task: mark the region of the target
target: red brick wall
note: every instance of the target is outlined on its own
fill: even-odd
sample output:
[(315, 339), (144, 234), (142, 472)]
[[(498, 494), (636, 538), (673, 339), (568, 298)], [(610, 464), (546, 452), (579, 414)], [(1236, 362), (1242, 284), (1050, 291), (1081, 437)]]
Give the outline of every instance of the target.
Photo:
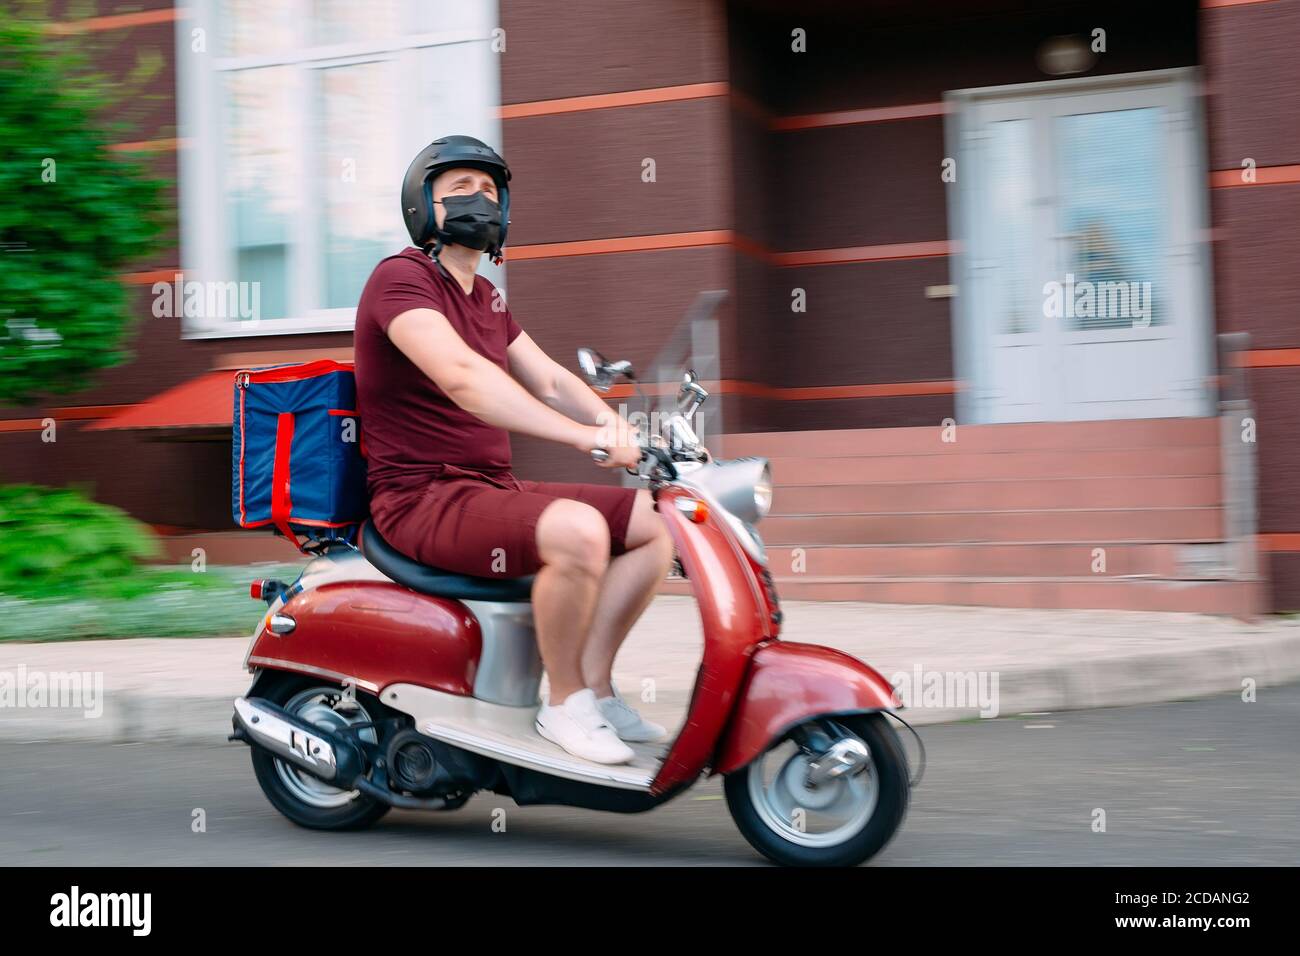
[[(731, 229), (730, 149), (726, 99), (715, 97), (566, 112), (503, 120), (504, 149), (513, 171), (511, 243), (516, 246)], [(542, 5), (514, 0), (501, 0), (501, 17), (508, 44), (502, 63), (503, 102), (508, 105), (631, 91), (655, 90), (727, 80), (725, 25), (721, 4), (686, 0), (612, 4), (595, 0)], [(644, 370), (651, 364), (699, 291), (734, 287), (729, 253), (721, 246), (538, 258), (507, 263), (511, 310), (534, 339), (559, 360), (572, 366), (577, 346), (587, 344)], [(514, 440), (517, 470), (534, 478), (590, 481), (615, 480), (575, 454), (525, 439)], [(725, 338), (735, 342), (735, 309), (729, 305), (723, 315)], [(656, 182), (642, 182), (642, 162), (654, 159)], [(725, 374), (735, 374), (734, 348), (727, 348)]]
[[(1300, 166), (1300, 85), (1296, 81), (1296, 51), (1300, 46), (1300, 1), (1270, 0), (1202, 9), (1200, 20), (1208, 84), (1208, 148), (1211, 168), (1238, 180), (1243, 159), (1254, 159), (1259, 168)], [(1212, 196), (1217, 317), (1220, 331), (1248, 331), (1253, 350), (1300, 348), (1300, 282), (1295, 265), (1300, 261), (1300, 242), (1295, 225), (1300, 219), (1300, 182), (1213, 189)], [(1247, 381), (1258, 421), (1260, 530), (1266, 534), (1300, 532), (1300, 492), (1294, 479), (1300, 464), (1300, 366), (1250, 369)], [(1276, 610), (1300, 608), (1300, 552), (1266, 554)]]
[[(938, 174), (947, 151), (942, 115), (918, 115), (913, 118), (788, 129), (770, 118), (939, 103), (947, 90), (1048, 80), (1037, 68), (1034, 54), (1045, 37), (1107, 28), (1108, 47), (1092, 74), (1120, 73), (1189, 65), (1197, 61), (1195, 5), (1191, 2), (1038, 4), (1009, 2), (844, 5), (814, 2), (799, 7), (747, 0), (729, 3), (732, 81), (745, 99), (734, 108), (732, 121), (738, 231), (775, 252), (938, 242), (948, 239), (946, 189)], [(927, 287), (950, 284), (947, 256), (797, 267), (776, 266), (741, 252), (736, 274), (746, 282), (744, 323), (756, 331), (742, 350), (742, 374), (779, 387), (910, 383), (953, 378), (950, 299), (926, 298)], [(746, 400), (741, 420), (753, 430), (924, 425), (955, 414), (950, 394), (795, 402)], [(808, 53), (791, 51), (791, 29), (807, 30)], [(792, 289), (807, 292), (807, 312), (791, 311)], [(768, 121), (753, 115), (755, 104)]]

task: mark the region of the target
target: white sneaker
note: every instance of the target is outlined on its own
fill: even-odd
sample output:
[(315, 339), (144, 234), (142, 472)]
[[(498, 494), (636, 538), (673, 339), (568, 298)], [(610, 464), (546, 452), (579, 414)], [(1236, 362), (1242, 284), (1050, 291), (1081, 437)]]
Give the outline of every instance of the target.
[(597, 705), (601, 714), (623, 741), (638, 742), (651, 742), (664, 739), (667, 735), (666, 728), (642, 717), (614, 688), (614, 696), (597, 699)]
[(535, 721), (535, 727), (540, 735), (574, 756), (604, 764), (619, 764), (629, 762), (635, 755), (631, 748), (621, 741), (614, 729), (602, 716), (596, 704), (595, 692), (588, 687), (570, 695), (559, 705), (545, 705), (540, 708)]

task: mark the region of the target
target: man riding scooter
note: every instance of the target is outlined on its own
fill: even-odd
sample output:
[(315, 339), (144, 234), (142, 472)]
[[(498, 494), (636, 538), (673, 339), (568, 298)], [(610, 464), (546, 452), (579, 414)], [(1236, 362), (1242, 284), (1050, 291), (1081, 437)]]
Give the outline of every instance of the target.
[(510, 170), (501, 155), (469, 136), (446, 136), (420, 151), (404, 176), (401, 207), (413, 246), (378, 263), (363, 291), (357, 310), (355, 350), (358, 409), (364, 424), (372, 525), (391, 546), (423, 564), (473, 576), (514, 578), (535, 574), (532, 601), (538, 644), (550, 685), (549, 701), (537, 714), (538, 733), (575, 756), (606, 764), (626, 763), (635, 755), (627, 744), (664, 738), (666, 729), (645, 719), (620, 696), (611, 679), (615, 654), (670, 568), (673, 545), (647, 491), (617, 486), (520, 480), (511, 473), (510, 431), (563, 444), (583, 454), (604, 448), (602, 468), (634, 467), (642, 452), (634, 429), (577, 377), (549, 357), (519, 326), (498, 290), (476, 270), (484, 253), (499, 262), (508, 230)]
[[(714, 458), (691, 423), (709, 392), (687, 368), (676, 399), (645, 440), (530, 341), (490, 283), (474, 273), (483, 252), (498, 258), (507, 236), (509, 171), (498, 155), (477, 140), (448, 136), (421, 153), (408, 173), (402, 206), (415, 246), (378, 264), (363, 294), (357, 317), (355, 367), (327, 360), (235, 372), (232, 505), (242, 526), (277, 528), (312, 556), (295, 581), (254, 580), (249, 594), (268, 604), (244, 658), (254, 682), (234, 703), (231, 739), (248, 743), (256, 780), (270, 803), (289, 820), (312, 829), (343, 830), (374, 825), (390, 808), (454, 811), (480, 791), (507, 796), (520, 806), (558, 805), (631, 814), (650, 810), (684, 793), (706, 774), (721, 775), (728, 811), (743, 835), (761, 853), (785, 865), (855, 865), (878, 853), (902, 823), (911, 787), (906, 754), (887, 718), (900, 706), (890, 683), (869, 665), (832, 648), (784, 640), (782, 608), (757, 525), (772, 509), (772, 473), (766, 457)], [(703, 650), (684, 722), (666, 748), (648, 743), (665, 734), (621, 700), (610, 678), (614, 654), (665, 574), (674, 551), (698, 610)], [(612, 467), (632, 465), (646, 492), (601, 485), (531, 483), (510, 473), (509, 430), (558, 441)], [(606, 390), (632, 367), (582, 347), (577, 360), (592, 390)], [(711, 315), (725, 293), (698, 295), (691, 315)], [(365, 461), (345, 425), (359, 408)], [(361, 514), (363, 463), (372, 491), (368, 520)], [(539, 706), (543, 666), (552, 682), (549, 706)], [(355, 543), (342, 532), (361, 520)]]

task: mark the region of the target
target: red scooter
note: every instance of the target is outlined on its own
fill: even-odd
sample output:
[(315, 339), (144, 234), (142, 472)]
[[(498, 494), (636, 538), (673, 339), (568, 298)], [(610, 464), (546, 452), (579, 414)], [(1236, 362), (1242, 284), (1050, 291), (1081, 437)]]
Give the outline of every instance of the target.
[[(782, 614), (756, 524), (772, 504), (770, 470), (765, 459), (713, 460), (696, 437), (692, 417), (709, 394), (688, 371), (675, 405), (645, 449), (636, 473), (648, 486), (675, 544), (679, 569), (690, 582), (702, 617), (704, 652), (685, 719), (671, 745), (634, 744), (635, 761), (613, 767), (576, 758), (541, 737), (534, 728), (543, 671), (535, 639), (530, 602), (531, 579), (482, 579), (423, 566), (393, 549), (369, 523), (361, 528), (358, 548), (343, 542), (323, 543), (295, 582), (256, 581), (251, 591), (270, 605), (252, 640), (245, 663), (255, 676), (245, 696), (235, 700), (233, 737), (250, 745), (255, 776), (271, 804), (297, 825), (328, 830), (367, 827), (391, 809), (455, 810), (482, 789), (509, 796), (519, 805), (554, 804), (621, 812), (646, 811), (686, 791), (703, 774), (723, 774), (727, 804), (738, 828), (757, 850), (777, 863), (792, 865), (857, 865), (879, 852), (901, 824), (910, 797), (908, 761), (889, 719), (900, 705), (887, 679), (866, 664), (834, 649), (779, 640)], [(594, 387), (604, 390), (632, 368), (583, 348), (578, 361)]]

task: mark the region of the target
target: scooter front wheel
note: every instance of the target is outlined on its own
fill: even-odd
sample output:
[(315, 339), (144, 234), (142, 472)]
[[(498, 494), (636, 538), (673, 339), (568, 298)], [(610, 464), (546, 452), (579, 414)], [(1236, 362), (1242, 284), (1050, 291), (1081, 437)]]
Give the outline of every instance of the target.
[[(812, 720), (794, 730), (745, 767), (728, 775), (724, 783), (727, 805), (738, 828), (752, 846), (775, 863), (793, 866), (855, 866), (875, 855), (896, 832), (905, 815), (910, 789), (906, 757), (896, 733), (881, 713)], [(866, 762), (852, 770), (826, 777), (814, 765), (821, 751), (809, 743), (841, 740), (855, 754), (862, 753), (857, 744), (865, 748)]]

